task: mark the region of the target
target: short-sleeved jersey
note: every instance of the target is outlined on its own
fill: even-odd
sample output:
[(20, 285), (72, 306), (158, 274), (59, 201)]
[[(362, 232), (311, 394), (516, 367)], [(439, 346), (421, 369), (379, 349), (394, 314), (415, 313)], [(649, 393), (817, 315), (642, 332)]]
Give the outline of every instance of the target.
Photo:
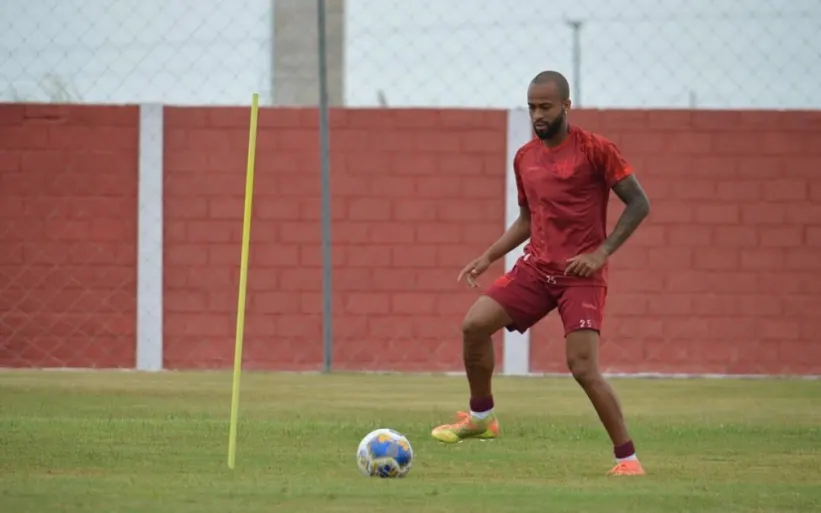
[[(606, 238), (607, 208), (610, 190), (615, 184), (632, 173), (632, 169), (612, 142), (597, 134), (571, 125), (565, 141), (553, 148), (549, 148), (536, 138), (519, 148), (514, 158), (514, 170), (517, 184), (519, 205), (528, 207), (531, 217), (531, 239), (524, 249), (524, 261), (548, 275), (562, 276), (570, 258), (597, 249)], [(561, 280), (569, 285), (572, 281), (579, 285), (607, 285), (607, 264), (591, 277)]]

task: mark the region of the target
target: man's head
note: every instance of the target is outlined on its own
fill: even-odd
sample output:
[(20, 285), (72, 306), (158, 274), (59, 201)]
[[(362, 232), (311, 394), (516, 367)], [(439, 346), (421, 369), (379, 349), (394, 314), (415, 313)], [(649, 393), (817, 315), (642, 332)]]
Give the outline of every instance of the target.
[(569, 85), (565, 77), (557, 71), (543, 71), (534, 77), (529, 86), (527, 96), (530, 116), (534, 131), (539, 138), (543, 140), (550, 139), (559, 133), (565, 125), (566, 115), (571, 105), (569, 89)]

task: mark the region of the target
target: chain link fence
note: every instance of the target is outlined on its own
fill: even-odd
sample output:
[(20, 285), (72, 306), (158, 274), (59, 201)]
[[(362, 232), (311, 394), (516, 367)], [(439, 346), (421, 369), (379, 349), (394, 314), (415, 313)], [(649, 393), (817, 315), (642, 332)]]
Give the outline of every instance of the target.
[(594, 107), (817, 108), (818, 68), (820, 57), (813, 35), (821, 26), (821, 5), (811, 0), (787, 3), (765, 0), (675, 2), (671, 0), (632, 0), (626, 3), (591, 0), (549, 2), (476, 0), (387, 2), (366, 0), (350, 2), (346, 60), (346, 100), (353, 105), (375, 105), (384, 94), (386, 104), (509, 108), (522, 106), (523, 84), (537, 69), (562, 69), (575, 87), (573, 96), (577, 106)]
[(149, 0), (142, 2), (111, 0), (88, 2), (81, 0), (7, 0), (0, 15), (0, 42), (5, 54), (0, 70), (0, 100), (9, 101), (106, 103), (227, 104), (247, 104), (251, 91), (257, 91), (270, 102), (271, 83), (272, 13), (270, 0), (243, 0), (228, 2), (218, 0), (180, 1)]
[[(114, 105), (150, 103), (187, 107), (241, 106), (214, 114), (194, 109), (168, 111), (154, 142), (162, 143), (164, 197), (153, 206), (164, 205), (164, 280), (166, 364), (222, 366), (230, 360), (240, 239), (248, 101), (258, 91), (262, 106), (314, 107), (318, 104), (317, 3), (312, 0), (96, 0), (4, 0), (0, 15), (0, 103)], [(680, 108), (819, 109), (821, 4), (814, 0), (696, 0), (562, 1), (512, 0), (327, 0), (327, 73), (331, 107), (523, 108), (526, 82), (540, 69), (559, 69), (570, 79), (574, 106), (586, 108)], [(6, 120), (0, 119), (0, 358), (5, 365), (109, 365), (132, 356), (137, 299), (138, 220), (128, 213), (137, 210), (138, 110), (51, 110), (42, 106), (24, 113), (5, 106)], [(485, 176), (413, 176), (409, 167), (394, 181), (379, 180), (379, 172), (410, 162), (434, 175), (444, 169), (488, 169), (505, 165), (482, 141), (437, 161), (400, 141), (414, 139), (435, 147), (451, 136), (445, 131), (424, 135), (429, 119), (392, 118), (397, 130), (380, 140), (395, 153), (355, 154), (369, 147), (358, 132), (336, 132), (340, 122), (332, 117), (334, 160), (334, 273), (335, 353), (368, 369), (390, 367), (390, 358), (405, 358), (404, 368), (425, 369), (432, 356), (459, 364), (458, 322), (471, 297), (449, 293), (458, 266), (500, 233), (503, 221), (462, 201), (459, 208), (437, 204), (454, 190), (480, 201), (499, 200), (499, 184)], [(320, 195), (318, 142), (316, 114), (295, 111), (274, 120), (261, 116), (257, 210), (252, 232), (247, 359), (268, 359), (273, 339), (288, 340), (270, 363), (304, 369), (321, 365)], [(504, 120), (480, 115), (444, 119), (445, 128), (468, 122), (477, 135), (492, 133)], [(369, 337), (381, 339), (386, 358), (370, 356)], [(421, 222), (413, 232), (398, 231), (393, 220)]]
[[(522, 106), (522, 83), (538, 69), (563, 69), (574, 87), (575, 104), (590, 107), (817, 108), (820, 56), (814, 39), (821, 27), (821, 5), (813, 0), (782, 2), (771, 0), (711, 1), (635, 0), (617, 3), (600, 0), (560, 1), (547, 4), (534, 0), (409, 0), (328, 0), (329, 67), (340, 70), (331, 76), (331, 87), (346, 106), (412, 106), (512, 108)], [(247, 104), (250, 90), (260, 92), (262, 105), (279, 104), (274, 83), (300, 73), (314, 76), (316, 59), (316, 2), (285, 0), (206, 0), (146, 1), (6, 0), (0, 20), (0, 43), (6, 55), (0, 68), (0, 98), (4, 101), (68, 101), (94, 103)]]

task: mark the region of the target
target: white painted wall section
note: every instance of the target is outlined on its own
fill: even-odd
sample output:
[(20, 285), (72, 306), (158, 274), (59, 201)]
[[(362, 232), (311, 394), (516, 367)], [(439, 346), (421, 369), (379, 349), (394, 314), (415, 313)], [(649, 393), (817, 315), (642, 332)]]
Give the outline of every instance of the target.
[(138, 191), (137, 312), (136, 369), (143, 371), (159, 371), (163, 369), (163, 145), (164, 131), (163, 104), (141, 104), (139, 118)]
[[(508, 111), (507, 128), (507, 164), (506, 175), (505, 228), (509, 227), (517, 218), (519, 214), (518, 196), (513, 165), (513, 159), (518, 149), (531, 138), (531, 125), (529, 119), (528, 111), (523, 109), (512, 109)], [(503, 375), (528, 375), (530, 371), (530, 331), (523, 333), (504, 331), (503, 356)], [(518, 259), (523, 255), (524, 244), (505, 255), (505, 270), (510, 270)]]

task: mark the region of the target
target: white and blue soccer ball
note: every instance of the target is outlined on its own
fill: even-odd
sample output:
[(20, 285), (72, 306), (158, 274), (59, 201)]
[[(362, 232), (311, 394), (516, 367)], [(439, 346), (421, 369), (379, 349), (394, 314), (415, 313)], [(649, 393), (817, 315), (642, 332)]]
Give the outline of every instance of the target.
[(391, 429), (381, 428), (368, 433), (360, 442), (357, 452), (357, 462), (360, 472), (365, 476), (385, 478), (396, 478), (405, 477), (411, 469), (413, 458), (413, 450), (409, 441), (403, 434)]

